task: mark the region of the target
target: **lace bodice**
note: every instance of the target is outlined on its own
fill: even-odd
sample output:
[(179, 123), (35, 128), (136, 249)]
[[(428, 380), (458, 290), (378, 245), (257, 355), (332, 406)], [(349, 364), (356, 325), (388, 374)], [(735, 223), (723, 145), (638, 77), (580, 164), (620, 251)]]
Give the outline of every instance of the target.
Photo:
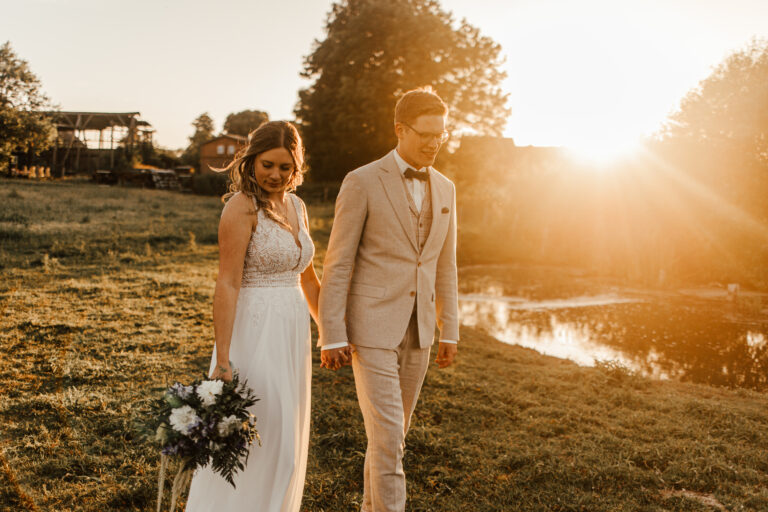
[(288, 194), (296, 212), (299, 226), (298, 238), (300, 246), (296, 242), (293, 234), (264, 214), (263, 210), (257, 208), (258, 221), (256, 229), (251, 235), (245, 258), (241, 287), (273, 287), (298, 286), (301, 273), (306, 269), (311, 262), (314, 255), (314, 246), (304, 224), (304, 214), (300, 199), (293, 194)]

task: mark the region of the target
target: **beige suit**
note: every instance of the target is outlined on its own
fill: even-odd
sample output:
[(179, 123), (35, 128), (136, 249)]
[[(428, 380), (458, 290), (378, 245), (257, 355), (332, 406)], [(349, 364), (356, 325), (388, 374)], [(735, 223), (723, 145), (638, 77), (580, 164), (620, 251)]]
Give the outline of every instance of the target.
[(456, 252), (456, 217), (455, 190), (452, 182), (436, 171), (430, 170), (428, 193), (420, 211), (415, 207), (392, 151), (384, 157), (347, 174), (336, 201), (334, 222), (326, 256), (319, 302), (319, 346), (347, 341), (355, 347), (352, 363), (358, 396), (368, 439), (365, 466), (364, 512), (403, 512), (405, 505), (405, 479), (402, 462), (405, 435), (427, 368), (436, 323), (442, 340), (459, 340), (458, 319)]

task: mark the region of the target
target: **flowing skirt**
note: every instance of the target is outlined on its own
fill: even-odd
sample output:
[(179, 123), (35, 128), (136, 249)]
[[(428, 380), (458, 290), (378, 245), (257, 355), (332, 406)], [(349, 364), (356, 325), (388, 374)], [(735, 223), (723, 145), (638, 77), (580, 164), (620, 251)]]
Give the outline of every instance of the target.
[[(259, 400), (251, 409), (256, 417), (262, 445), (254, 444), (250, 449), (246, 468), (235, 475), (235, 489), (208, 466), (196, 471), (191, 482), (186, 512), (299, 512), (305, 479), (308, 449), (310, 414), (311, 342), (308, 306), (300, 288), (296, 287), (240, 288), (230, 347), (230, 362), (254, 391)], [(209, 375), (216, 363), (216, 350), (214, 346)]]

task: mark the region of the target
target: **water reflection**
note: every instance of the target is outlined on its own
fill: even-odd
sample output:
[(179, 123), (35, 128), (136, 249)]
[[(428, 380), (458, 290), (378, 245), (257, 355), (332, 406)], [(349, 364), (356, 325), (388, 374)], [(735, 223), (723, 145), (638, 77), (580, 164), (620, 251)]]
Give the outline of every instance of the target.
[(460, 299), (464, 302), (476, 302), (485, 303), (489, 301), (500, 303), (507, 303), (509, 309), (533, 310), (548, 310), (592, 306), (599, 306), (624, 303), (639, 302), (641, 299), (633, 298), (623, 298), (613, 294), (608, 294), (596, 296), (587, 296), (575, 297), (564, 299), (555, 299), (535, 301), (528, 300), (522, 297), (516, 297), (498, 296), (486, 294), (462, 294)]
[[(623, 352), (600, 342), (598, 337), (589, 325), (560, 321), (556, 315), (549, 315), (540, 322), (523, 323), (510, 320), (510, 310), (515, 309), (547, 309), (539, 303), (525, 302), (514, 306), (503, 301), (475, 296), (468, 299), (463, 295), (460, 300), (460, 314), (464, 325), (482, 328), (501, 341), (534, 349), (541, 353), (571, 360), (581, 365), (590, 366), (601, 360), (615, 360), (636, 371), (658, 378), (669, 378), (668, 372), (654, 367), (650, 374), (632, 358), (626, 357)], [(648, 354), (649, 359), (658, 360), (660, 356), (654, 351)], [(561, 303), (557, 306), (566, 307)], [(563, 299), (562, 303), (569, 302)]]
[[(537, 293), (540, 297), (534, 300), (523, 289), (511, 290), (508, 282), (501, 286), (496, 284), (485, 288), (486, 293), (474, 292), (460, 295), (460, 313), (463, 324), (482, 329), (502, 341), (534, 349), (542, 353), (572, 360), (580, 365), (592, 366), (599, 360), (615, 360), (645, 376), (662, 379), (674, 379), (720, 385), (746, 387), (761, 390), (768, 389), (768, 326), (764, 320), (747, 321), (733, 313), (734, 306), (722, 301), (710, 302), (650, 294), (646, 296), (613, 293), (577, 296), (573, 298), (555, 298), (546, 293)], [(519, 292), (511, 295), (501, 295), (500, 290)]]

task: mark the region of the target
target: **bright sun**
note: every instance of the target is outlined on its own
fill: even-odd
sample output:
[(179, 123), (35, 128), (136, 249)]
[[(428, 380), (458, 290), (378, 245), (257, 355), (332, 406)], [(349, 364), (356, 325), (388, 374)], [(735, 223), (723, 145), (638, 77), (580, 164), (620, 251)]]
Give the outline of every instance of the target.
[(585, 140), (566, 145), (566, 148), (573, 158), (584, 164), (593, 166), (595, 170), (601, 170), (610, 169), (612, 164), (633, 156), (639, 151), (641, 145), (639, 138), (631, 139), (622, 139), (618, 138), (608, 138)]

